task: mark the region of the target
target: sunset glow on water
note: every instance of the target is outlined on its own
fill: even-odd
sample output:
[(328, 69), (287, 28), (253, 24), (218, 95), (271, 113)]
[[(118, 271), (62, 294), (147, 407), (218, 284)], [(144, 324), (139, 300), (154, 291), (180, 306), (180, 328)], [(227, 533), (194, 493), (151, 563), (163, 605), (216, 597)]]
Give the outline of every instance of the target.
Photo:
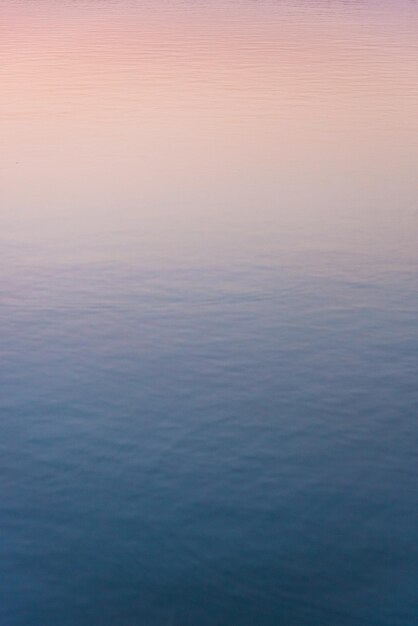
[(0, 7), (0, 414), (3, 434), (0, 439), (0, 626), (281, 626), (415, 626), (418, 622), (418, 556), (416, 459), (418, 390), (418, 4), (405, 0), (186, 1), (2, 0)]

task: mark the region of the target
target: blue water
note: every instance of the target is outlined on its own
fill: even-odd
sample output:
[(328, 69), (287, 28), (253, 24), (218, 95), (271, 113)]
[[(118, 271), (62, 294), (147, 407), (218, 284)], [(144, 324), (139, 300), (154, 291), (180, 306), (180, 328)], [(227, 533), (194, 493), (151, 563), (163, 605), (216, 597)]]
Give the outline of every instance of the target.
[[(414, 626), (418, 624), (417, 427), (418, 316), (417, 189), (415, 179), (417, 88), (414, 78), (418, 41), (410, 22), (418, 16), (415, 5), (316, 3), (307, 17), (302, 3), (255, 4), (268, 23), (289, 28), (289, 53), (307, 46), (298, 18), (317, 26), (314, 41), (322, 41), (327, 23), (349, 24), (343, 50), (330, 79), (317, 65), (308, 84), (301, 79), (310, 69), (308, 54), (297, 67), (277, 64), (276, 76), (297, 73), (292, 94), (299, 101), (281, 113), (274, 107), (288, 98), (278, 89), (254, 94), (249, 108), (245, 82), (253, 48), (244, 46), (226, 78), (222, 100), (214, 76), (199, 56), (190, 63), (203, 74), (196, 84), (184, 66), (148, 71), (146, 79), (173, 94), (182, 75), (181, 99), (167, 109), (143, 105), (152, 143), (192, 129), (184, 144), (151, 156), (151, 175), (141, 159), (140, 135), (128, 141), (140, 118), (112, 83), (92, 131), (90, 114), (99, 97), (91, 86), (77, 82), (57, 51), (56, 26), (41, 27), (58, 9), (45, 1), (35, 8), (21, 1), (19, 19), (27, 13), (35, 39), (26, 44), (13, 35), (5, 52), (20, 59), (16, 70), (2, 70), (6, 93), (22, 104), (19, 110), (0, 109), (6, 137), (1, 188), (0, 353), (0, 622), (2, 626), (361, 626)], [(61, 95), (47, 101), (52, 78), (39, 87), (45, 98), (26, 100), (15, 83), (16, 73), (25, 79), (34, 55), (36, 63), (62, 71)], [(228, 54), (229, 36), (238, 42), (247, 28), (263, 50), (263, 35), (246, 12), (240, 19), (239, 4), (232, 14), (216, 5), (220, 22), (230, 34), (221, 40)], [(101, 8), (92, 2), (66, 3), (65, 32), (72, 50), (79, 45), (75, 30)], [(333, 80), (339, 72), (355, 97), (338, 120), (311, 108), (318, 101), (333, 108)], [(293, 136), (294, 157), (284, 164), (263, 131), (267, 113), (270, 132)], [(136, 94), (137, 56), (130, 52), (113, 78)], [(184, 51), (180, 42), (147, 42), (144, 49), (166, 61)], [(169, 17), (207, 20), (204, 5), (170, 4)], [(104, 74), (118, 45), (106, 34), (85, 45), (104, 54)], [(362, 51), (384, 79), (377, 87), (355, 64)], [(110, 3), (140, 29), (139, 3)], [(240, 143), (246, 124), (258, 165), (241, 158)], [(272, 42), (268, 37), (266, 54), (251, 61), (261, 73), (271, 61)], [(379, 35), (367, 45), (361, 35), (366, 16)], [(123, 114), (127, 128), (113, 135), (107, 126)], [(405, 73), (402, 81), (390, 61), (393, 49)], [(200, 157), (194, 152), (212, 133), (213, 145)], [(298, 133), (300, 119), (310, 119), (311, 136)], [(205, 127), (194, 126), (183, 110), (190, 107)], [(209, 110), (204, 86), (212, 80), (213, 110)], [(161, 5), (153, 28), (164, 31)], [(351, 123), (361, 130), (352, 145)], [(67, 101), (78, 108), (65, 112), (60, 106)], [(136, 154), (134, 170), (121, 174)], [(367, 136), (370, 118), (375, 120), (374, 134)]]

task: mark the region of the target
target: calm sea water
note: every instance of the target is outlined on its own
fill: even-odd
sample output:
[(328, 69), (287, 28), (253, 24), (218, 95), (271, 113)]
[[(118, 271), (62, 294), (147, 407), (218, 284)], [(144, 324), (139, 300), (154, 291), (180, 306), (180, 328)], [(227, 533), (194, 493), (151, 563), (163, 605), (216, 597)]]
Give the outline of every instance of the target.
[(158, 0), (0, 1), (0, 356), (0, 626), (416, 626), (418, 622), (418, 422), (418, 3), (407, 0), (259, 0)]

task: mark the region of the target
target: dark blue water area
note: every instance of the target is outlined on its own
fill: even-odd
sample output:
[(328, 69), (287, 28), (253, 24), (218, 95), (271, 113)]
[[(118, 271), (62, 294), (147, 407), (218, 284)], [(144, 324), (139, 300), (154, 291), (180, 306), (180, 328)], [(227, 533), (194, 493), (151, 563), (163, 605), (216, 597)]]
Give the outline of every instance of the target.
[(417, 429), (418, 385), (418, 278), (409, 266), (360, 262), (353, 272), (350, 258), (284, 265), (266, 262), (149, 267), (136, 263), (18, 263), (2, 282), (1, 330), (0, 555), (1, 562), (0, 623), (5, 626), (108, 626), (160, 625), (413, 626), (418, 624)]

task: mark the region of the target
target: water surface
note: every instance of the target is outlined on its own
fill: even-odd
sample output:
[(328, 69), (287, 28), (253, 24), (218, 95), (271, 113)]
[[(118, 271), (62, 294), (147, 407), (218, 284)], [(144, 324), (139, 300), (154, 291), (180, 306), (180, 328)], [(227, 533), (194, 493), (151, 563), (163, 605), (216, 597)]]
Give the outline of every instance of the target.
[(418, 304), (418, 4), (409, 0), (305, 1), (67, 0), (2, 0), (0, 7), (0, 357), (0, 569), (0, 623), (5, 626), (168, 626), (415, 626), (418, 622), (417, 438)]

